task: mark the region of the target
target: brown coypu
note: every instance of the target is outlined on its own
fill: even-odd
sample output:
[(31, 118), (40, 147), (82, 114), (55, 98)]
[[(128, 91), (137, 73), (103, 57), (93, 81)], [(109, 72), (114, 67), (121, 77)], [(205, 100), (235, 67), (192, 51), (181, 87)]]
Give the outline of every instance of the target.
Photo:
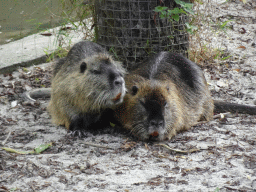
[(104, 123), (109, 123), (107, 115), (110, 114), (108, 110), (122, 102), (126, 91), (123, 77), (125, 73), (125, 70), (120, 62), (114, 61), (110, 55), (99, 45), (95, 43), (87, 41), (81, 41), (73, 46), (69, 52), (66, 58), (60, 60), (56, 65), (53, 72), (54, 76), (52, 80), (51, 94), (51, 98), (48, 109), (54, 123), (58, 125), (63, 125), (67, 128), (74, 134), (81, 134), (84, 130), (106, 125)]
[[(148, 114), (148, 119), (152, 120), (150, 129), (156, 125), (164, 127), (161, 131), (166, 131), (166, 116), (170, 118), (174, 118), (177, 124), (169, 126), (175, 128), (167, 132), (155, 131), (151, 131), (150, 136), (140, 138), (145, 139), (162, 140), (166, 138), (171, 138), (178, 131), (188, 129), (197, 121), (199, 117), (206, 120), (210, 120), (212, 115), (212, 101), (201, 70), (196, 64), (181, 56), (174, 54), (162, 52), (157, 55), (145, 64), (140, 64), (138, 68), (131, 71), (131, 74), (126, 77), (126, 83), (128, 86), (130, 94), (125, 97), (125, 103), (119, 107), (115, 114), (118, 121), (126, 128), (130, 130), (139, 137), (139, 128), (135, 129), (135, 122), (145, 117), (145, 110)], [(98, 112), (92, 111), (88, 114), (78, 112), (83, 104), (76, 103), (73, 110), (64, 118), (69, 123), (73, 122), (72, 127), (64, 123), (71, 131), (82, 130), (86, 128), (93, 128), (98, 126), (102, 126), (112, 120), (112, 114), (103, 107)], [(86, 53), (78, 53), (75, 58), (71, 50), (71, 56), (60, 60), (55, 67), (54, 72), (54, 77), (60, 70), (66, 83), (75, 82), (73, 79), (69, 82), (64, 78), (65, 74), (76, 74), (82, 75), (78, 71), (83, 69), (82, 64), (77, 71), (72, 71), (72, 62), (78, 69), (79, 57)], [(215, 112), (232, 112), (244, 113), (256, 115), (256, 106), (234, 104), (223, 101), (214, 101)], [(36, 89), (26, 93), (28, 98), (45, 97), (50, 96), (49, 92), (50, 88), (44, 89)], [(101, 52), (105, 52), (101, 47), (96, 44), (87, 42), (88, 48), (92, 45), (96, 47), (92, 52), (101, 55)], [(67, 104), (71, 104), (62, 94), (60, 101)], [(122, 99), (123, 95), (119, 93), (114, 100)], [(60, 104), (54, 106), (56, 107), (55, 112), (62, 109)], [(142, 112), (136, 112), (137, 105)], [(70, 110), (64, 106), (64, 112)], [(64, 89), (62, 87), (61, 91), (66, 94)], [(61, 115), (56, 117), (61, 120)], [(201, 104), (206, 100), (205, 105)], [(71, 116), (74, 110), (75, 115)], [(62, 124), (61, 121), (56, 124)]]
[(160, 141), (168, 139), (176, 135), (176, 133), (183, 130), (187, 130), (201, 120), (207, 121), (212, 120), (214, 109), (219, 112), (227, 112), (225, 111), (256, 114), (256, 106), (241, 105), (217, 101), (213, 102), (202, 71), (196, 64), (184, 57), (178, 54), (167, 52), (160, 52), (144, 63), (139, 64), (132, 72), (125, 77), (125, 80), (128, 92), (124, 98), (124, 102), (115, 110), (115, 118), (124, 128), (130, 130), (130, 132), (141, 140), (147, 140)]

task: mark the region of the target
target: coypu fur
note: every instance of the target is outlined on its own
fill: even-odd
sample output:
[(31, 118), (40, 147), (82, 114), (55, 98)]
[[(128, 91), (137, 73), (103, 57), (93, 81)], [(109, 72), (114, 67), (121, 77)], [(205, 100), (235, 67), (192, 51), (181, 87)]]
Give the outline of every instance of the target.
[[(178, 131), (187, 130), (201, 120), (207, 121), (212, 120), (215, 103), (215, 108), (220, 112), (229, 111), (234, 112), (238, 110), (247, 113), (251, 111), (251, 114), (256, 114), (256, 107), (250, 106), (233, 104), (225, 102), (213, 102), (202, 71), (195, 63), (178, 54), (166, 52), (160, 52), (147, 62), (139, 64), (132, 72), (125, 77), (125, 80), (128, 92), (124, 98), (124, 102), (115, 110), (115, 118), (123, 127), (131, 131), (132, 134), (142, 140), (149, 140), (160, 141), (174, 137)], [(248, 107), (251, 108), (248, 112)]]
[(109, 113), (107, 111), (123, 101), (126, 89), (123, 77), (125, 73), (125, 71), (120, 62), (114, 61), (110, 55), (99, 45), (95, 43), (87, 41), (83, 41), (74, 45), (69, 52), (66, 58), (60, 60), (54, 68), (51, 91), (51, 98), (48, 109), (54, 123), (58, 125), (63, 125), (71, 131), (80, 135), (85, 129), (96, 128), (99, 126), (104, 126), (104, 122), (107, 122), (108, 117), (104, 117)]

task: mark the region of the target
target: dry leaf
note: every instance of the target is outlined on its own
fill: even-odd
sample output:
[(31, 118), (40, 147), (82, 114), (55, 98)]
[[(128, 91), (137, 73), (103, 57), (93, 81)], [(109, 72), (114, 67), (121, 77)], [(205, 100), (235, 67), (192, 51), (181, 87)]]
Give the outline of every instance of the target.
[(68, 26), (66, 27), (62, 27), (61, 30), (67, 30), (72, 29), (72, 28)]
[(39, 35), (48, 36), (52, 36), (52, 33), (44, 32), (46, 33), (42, 33)]
[(246, 32), (246, 30), (244, 28), (240, 28), (239, 31), (241, 34), (245, 34)]
[(43, 151), (52, 146), (52, 143), (48, 143), (46, 144), (42, 144), (38, 147), (33, 150), (29, 151), (21, 151), (10, 148), (4, 147), (2, 147), (2, 149), (7, 151), (8, 152), (20, 154), (39, 154)]
[(145, 148), (148, 150), (149, 149), (147, 144), (145, 142)]
[(244, 46), (239, 46), (238, 48), (246, 49), (246, 47)]
[(136, 146), (137, 143), (135, 142), (130, 141), (132, 142), (127, 142), (121, 146), (121, 150), (122, 149), (126, 151), (129, 151)]

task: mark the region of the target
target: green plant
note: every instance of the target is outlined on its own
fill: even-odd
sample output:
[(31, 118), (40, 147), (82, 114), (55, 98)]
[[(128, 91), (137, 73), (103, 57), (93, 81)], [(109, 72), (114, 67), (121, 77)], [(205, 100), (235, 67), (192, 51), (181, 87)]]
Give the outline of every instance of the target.
[(63, 9), (61, 16), (63, 19), (62, 27), (63, 26), (65, 26), (67, 24), (71, 24), (73, 28), (77, 29), (80, 25), (81, 26), (88, 30), (90, 28), (84, 20), (92, 16), (94, 12), (94, 7), (93, 3), (82, 3), (81, 0), (58, 0), (61, 2), (62, 6), (62, 11)]
[(168, 7), (157, 6), (154, 11), (160, 13), (160, 18), (170, 18), (172, 20), (179, 21), (179, 18), (180, 14), (188, 14), (186, 13), (194, 14), (193, 9), (192, 11), (193, 4), (191, 3), (186, 3), (180, 0), (175, 0), (176, 3), (182, 7), (180, 8), (177, 7), (173, 9), (169, 9)]
[[(181, 8), (177, 7), (173, 9), (169, 9), (168, 7), (159, 6), (155, 7), (154, 11), (160, 14), (160, 18), (167, 18), (171, 20), (171, 21), (175, 21), (178, 22), (181, 14), (189, 14), (194, 15), (194, 12), (192, 8), (193, 8), (193, 4), (191, 3), (187, 3), (183, 1), (179, 0), (174, 0), (180, 7)], [(194, 30), (197, 30), (197, 27), (192, 25), (188, 23), (185, 23), (187, 30), (189, 33), (193, 33)]]
[(192, 34), (199, 28), (197, 27), (196, 26), (189, 23), (185, 23), (186, 28), (188, 33)]
[(68, 52), (69, 47), (68, 49), (68, 47), (65, 48), (61, 46), (59, 46), (53, 53), (49, 53), (46, 48), (44, 51), (44, 52), (47, 56), (47, 60), (45, 61), (49, 62), (53, 60), (53, 59), (57, 57), (57, 58), (61, 58), (66, 56)]
[[(57, 37), (55, 42), (53, 43), (57, 45), (57, 48), (53, 53), (48, 51), (48, 49), (43, 50), (47, 56), (48, 56), (47, 61), (48, 62), (52, 61), (55, 57), (61, 58), (66, 56), (71, 45), (72, 39), (75, 33), (81, 36), (80, 38), (83, 39), (93, 39), (94, 35), (90, 28), (92, 24), (88, 25), (88, 21), (90, 17), (91, 17), (93, 13), (94, 7), (92, 3), (87, 3), (89, 4), (84, 3), (83, 4), (81, 0), (59, 0), (61, 7), (60, 5), (61, 13), (58, 15), (52, 13), (53, 18), (54, 17), (60, 17), (61, 19), (60, 27), (52, 32), (50, 33), (54, 33)], [(38, 24), (38, 28), (42, 25)], [(79, 33), (76, 32), (79, 31)]]
[(206, 44), (200, 44), (199, 46), (197, 45), (191, 44), (188, 52), (189, 54), (189, 58), (193, 61), (200, 65), (210, 64), (217, 63), (221, 65), (226, 63), (226, 59), (227, 61), (228, 59), (233, 56), (223, 50), (218, 48), (214, 49), (210, 48), (210, 46)]
[(223, 29), (227, 27), (226, 25), (231, 21), (233, 20), (228, 20), (224, 22), (220, 25), (221, 30), (222, 29)]
[(40, 79), (39, 78), (35, 78), (36, 83), (39, 83), (40, 81)]
[(16, 187), (12, 188), (8, 191), (11, 192), (18, 190), (18, 188)]

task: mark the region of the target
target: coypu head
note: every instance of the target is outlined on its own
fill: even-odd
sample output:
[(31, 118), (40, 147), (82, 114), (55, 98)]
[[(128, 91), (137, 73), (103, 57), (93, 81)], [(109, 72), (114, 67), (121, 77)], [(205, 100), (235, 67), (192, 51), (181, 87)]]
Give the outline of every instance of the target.
[(128, 112), (132, 116), (131, 118), (132, 124), (130, 125), (131, 133), (137, 137), (142, 140), (159, 141), (166, 139), (167, 132), (166, 129), (166, 119), (167, 121), (166, 115), (168, 115), (168, 102), (166, 96), (167, 96), (168, 88), (164, 88), (163, 86), (152, 86), (154, 87), (149, 86), (137, 87), (136, 85), (131, 88), (131, 99), (128, 104), (133, 105)]
[[(87, 58), (81, 61), (80, 68), (80, 74), (85, 76), (83, 84), (85, 84), (81, 86), (86, 86), (87, 93), (87, 98), (91, 98), (92, 101), (94, 101), (94, 106), (106, 107), (106, 108), (123, 102), (123, 98), (126, 92), (124, 77), (125, 71), (120, 62), (115, 61), (108, 55), (102, 54), (98, 54), (98, 55)], [(90, 91), (88, 94), (88, 89)]]

